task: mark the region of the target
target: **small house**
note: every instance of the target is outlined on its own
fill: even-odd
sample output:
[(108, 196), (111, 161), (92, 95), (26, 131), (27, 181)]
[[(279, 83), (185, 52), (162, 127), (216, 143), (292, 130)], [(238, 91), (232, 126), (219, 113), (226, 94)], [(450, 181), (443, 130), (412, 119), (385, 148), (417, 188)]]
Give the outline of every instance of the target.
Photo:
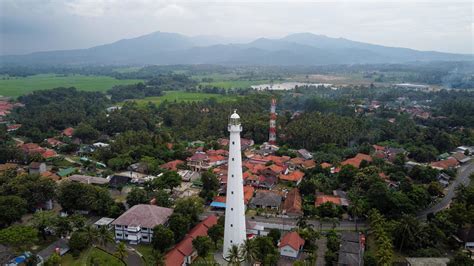
[(279, 250), (281, 256), (297, 259), (299, 257), (300, 253), (303, 249), (305, 242), (305, 241), (297, 232), (293, 231), (284, 235), (281, 240), (278, 246), (278, 250)]
[(29, 174), (37, 174), (39, 175), (47, 171), (46, 164), (43, 162), (31, 162), (29, 166)]

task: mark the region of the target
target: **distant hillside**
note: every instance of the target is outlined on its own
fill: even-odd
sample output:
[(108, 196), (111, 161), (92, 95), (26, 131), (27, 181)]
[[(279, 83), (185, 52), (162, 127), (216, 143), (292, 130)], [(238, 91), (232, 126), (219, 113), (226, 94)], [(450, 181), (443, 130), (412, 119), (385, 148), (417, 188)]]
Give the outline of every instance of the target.
[(271, 39), (261, 38), (249, 43), (237, 44), (230, 44), (216, 36), (204, 36), (190, 37), (174, 33), (155, 32), (150, 34), (130, 39), (125, 39), (109, 44), (94, 47), (86, 49), (40, 52), (24, 55), (4, 56), (0, 57), (0, 63), (5, 64), (104, 64), (228, 64), (255, 65), (321, 65), (334, 64), (401, 63), (420, 61), (457, 61), (474, 60), (474, 56), (427, 51), (418, 51), (413, 49), (389, 47), (353, 41), (342, 38), (331, 38), (326, 36), (307, 33), (301, 33), (289, 35), (280, 39)]

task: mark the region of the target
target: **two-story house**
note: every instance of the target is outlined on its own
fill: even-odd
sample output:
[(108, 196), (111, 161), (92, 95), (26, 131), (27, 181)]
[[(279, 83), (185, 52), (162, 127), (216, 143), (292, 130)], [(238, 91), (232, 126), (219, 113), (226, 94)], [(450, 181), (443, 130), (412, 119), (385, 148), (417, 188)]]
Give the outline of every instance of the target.
[(114, 227), (116, 240), (120, 240), (127, 241), (131, 244), (146, 243), (150, 243), (153, 236), (153, 228), (158, 225), (166, 224), (173, 211), (173, 209), (161, 207), (153, 205), (142, 204), (138, 204), (129, 209), (115, 220), (112, 224)]

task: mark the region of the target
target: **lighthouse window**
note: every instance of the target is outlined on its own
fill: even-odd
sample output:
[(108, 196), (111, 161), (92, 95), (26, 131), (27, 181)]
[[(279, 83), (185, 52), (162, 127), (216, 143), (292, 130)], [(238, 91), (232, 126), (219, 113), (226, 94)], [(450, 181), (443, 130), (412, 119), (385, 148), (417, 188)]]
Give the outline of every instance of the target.
[(233, 190), (232, 192), (231, 190), (231, 194), (234, 194)]
[(234, 161), (234, 158), (232, 158), (232, 161)]
[(233, 208), (231, 208), (231, 211), (233, 211)]
[(233, 177), (234, 177), (233, 173), (232, 176)]
[(231, 241), (230, 239), (230, 243), (233, 243), (232, 239)]
[(232, 227), (233, 227), (233, 224), (229, 225)]
[(236, 142), (232, 141), (232, 145), (235, 145), (235, 143)]

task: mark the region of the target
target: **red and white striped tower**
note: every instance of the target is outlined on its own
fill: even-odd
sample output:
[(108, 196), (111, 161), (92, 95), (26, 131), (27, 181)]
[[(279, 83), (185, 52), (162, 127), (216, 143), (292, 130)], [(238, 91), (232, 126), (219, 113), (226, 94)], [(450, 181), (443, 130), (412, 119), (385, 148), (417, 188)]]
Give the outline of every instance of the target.
[(269, 138), (269, 144), (274, 145), (276, 145), (276, 120), (277, 116), (276, 111), (276, 100), (274, 97), (271, 102), (270, 119)]

